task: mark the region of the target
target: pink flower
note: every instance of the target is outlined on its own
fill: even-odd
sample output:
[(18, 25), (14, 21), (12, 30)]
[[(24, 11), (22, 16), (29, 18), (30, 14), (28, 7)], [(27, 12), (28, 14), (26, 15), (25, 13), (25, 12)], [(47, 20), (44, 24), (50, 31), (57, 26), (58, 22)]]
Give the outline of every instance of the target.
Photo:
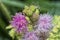
[(17, 33), (18, 31), (19, 33), (23, 31), (27, 31), (27, 23), (28, 23), (24, 15), (21, 14), (23, 13), (16, 13), (15, 17), (14, 15), (13, 17), (11, 22), (10, 22), (14, 29), (15, 27)]
[(35, 35), (36, 34), (32, 32), (28, 32), (28, 34), (27, 32), (23, 40), (39, 40), (39, 38)]
[(38, 21), (38, 29), (42, 31), (47, 31), (51, 29), (53, 25), (52, 26), (52, 21), (53, 17), (51, 15), (47, 14), (41, 14)]
[(41, 14), (39, 18), (38, 23), (36, 26), (36, 29), (34, 30), (35, 34), (39, 37), (39, 40), (46, 40), (48, 38), (49, 34), (50, 30), (51, 32), (52, 26), (53, 28), (52, 21), (53, 17), (51, 15), (47, 14)]

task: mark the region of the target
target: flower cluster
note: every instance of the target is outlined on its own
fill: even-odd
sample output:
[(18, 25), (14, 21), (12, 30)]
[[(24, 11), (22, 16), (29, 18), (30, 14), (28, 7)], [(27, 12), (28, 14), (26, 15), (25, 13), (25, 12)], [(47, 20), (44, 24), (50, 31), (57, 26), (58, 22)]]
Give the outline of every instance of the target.
[[(23, 15), (22, 12), (19, 13), (16, 13), (16, 15), (12, 17), (12, 21), (10, 21), (11, 26), (12, 25), (12, 29), (15, 29), (15, 31), (21, 35), (20, 33), (23, 33), (23, 37), (21, 38), (22, 40), (46, 40), (48, 38), (50, 30), (51, 31), (52, 28), (54, 26), (52, 24), (53, 17), (47, 13), (47, 14), (39, 14), (39, 10), (35, 6), (31, 6), (28, 8), (26, 9), (26, 8), (23, 10)], [(32, 13), (31, 13), (31, 15), (30, 15), (30, 11), (29, 10), (31, 10)], [(29, 14), (30, 16), (28, 16)], [(37, 15), (37, 17), (35, 17)], [(32, 28), (33, 30), (31, 30)], [(29, 8), (31, 8), (29, 9)], [(29, 19), (31, 19), (29, 20)], [(30, 21), (28, 22), (28, 21)], [(37, 25), (35, 26), (35, 25)], [(32, 8), (33, 8), (33, 9)], [(25, 13), (25, 14), (24, 14)], [(30, 30), (29, 30), (30, 29)]]

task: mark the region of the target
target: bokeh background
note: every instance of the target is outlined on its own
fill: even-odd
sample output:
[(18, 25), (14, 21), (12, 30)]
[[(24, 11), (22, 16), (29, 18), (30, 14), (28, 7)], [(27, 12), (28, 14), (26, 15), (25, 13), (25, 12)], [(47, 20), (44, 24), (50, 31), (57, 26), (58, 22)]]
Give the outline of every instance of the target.
[[(40, 9), (40, 13), (44, 13), (48, 12), (53, 15), (58, 15), (59, 17), (60, 13), (60, 1), (59, 3), (60, 0), (0, 0), (0, 40), (11, 40), (13, 39), (9, 36), (8, 32), (9, 31), (5, 29), (9, 24), (10, 19), (11, 21), (11, 16), (15, 14), (17, 12), (18, 12), (22, 11), (25, 5), (29, 5), (27, 6), (31, 5), (35, 5), (39, 7)], [(56, 40), (60, 40), (59, 38)], [(57, 18), (58, 18), (58, 17), (57, 16)], [(59, 22), (60, 22), (60, 21), (59, 20)], [(16, 39), (15, 38), (15, 40), (16, 40)], [(53, 40), (53, 39), (52, 38), (52, 40)]]

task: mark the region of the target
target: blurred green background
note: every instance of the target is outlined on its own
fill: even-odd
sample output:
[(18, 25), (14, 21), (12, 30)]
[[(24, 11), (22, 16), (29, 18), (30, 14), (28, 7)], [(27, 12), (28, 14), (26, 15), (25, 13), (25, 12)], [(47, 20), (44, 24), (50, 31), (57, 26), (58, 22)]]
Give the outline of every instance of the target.
[(30, 5), (35, 5), (39, 7), (40, 8), (40, 12), (43, 13), (48, 12), (53, 15), (60, 15), (60, 4), (59, 0), (0, 0), (0, 40), (11, 40), (13, 39), (9, 36), (8, 32), (9, 31), (4, 28), (9, 25), (9, 21), (11, 20), (11, 16), (15, 14), (17, 12), (23, 11), (22, 10), (26, 4), (27, 5), (29, 6)]

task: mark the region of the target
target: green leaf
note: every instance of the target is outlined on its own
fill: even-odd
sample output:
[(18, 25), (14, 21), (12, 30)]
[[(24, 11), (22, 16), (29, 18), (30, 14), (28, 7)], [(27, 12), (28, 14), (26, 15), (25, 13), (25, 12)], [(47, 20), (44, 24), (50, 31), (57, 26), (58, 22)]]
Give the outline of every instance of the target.
[(13, 27), (10, 25), (5, 28), (7, 29), (11, 29)]
[(9, 32), (9, 34), (14, 40), (15, 34), (15, 29), (11, 29)]
[(60, 8), (56, 8), (55, 13), (55, 15), (58, 15), (59, 17), (60, 13)]
[(10, 6), (19, 7), (23, 8), (25, 5), (24, 3), (16, 1), (6, 0), (2, 0), (3, 3)]
[(0, 6), (3, 13), (3, 14), (8, 21), (12, 20), (11, 19), (10, 10), (9, 12), (7, 8), (1, 1), (0, 5), (1, 4)]

